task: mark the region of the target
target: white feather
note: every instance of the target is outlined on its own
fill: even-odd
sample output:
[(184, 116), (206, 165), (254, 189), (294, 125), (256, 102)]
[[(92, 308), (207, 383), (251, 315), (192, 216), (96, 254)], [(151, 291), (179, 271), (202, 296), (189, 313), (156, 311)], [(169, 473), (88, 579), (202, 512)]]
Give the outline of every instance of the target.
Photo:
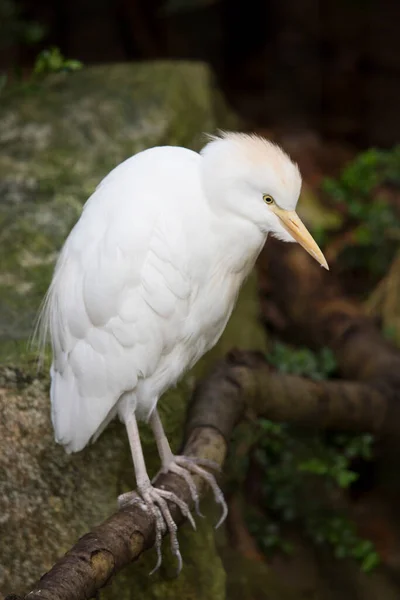
[[(78, 451), (100, 432), (117, 413), (123, 421), (135, 410), (141, 418), (148, 418), (162, 393), (217, 342), (231, 314), (240, 286), (252, 267), (265, 241), (267, 232), (274, 231), (274, 219), (262, 201), (262, 194), (278, 184), (279, 174), (268, 168), (263, 179), (258, 160), (254, 174), (257, 188), (251, 189), (251, 158), (254, 154), (254, 138), (247, 150), (227, 137), (210, 142), (201, 156), (187, 149), (172, 147), (156, 148), (140, 153), (121, 164), (104, 179), (86, 204), (79, 220), (71, 232), (61, 252), (50, 288), (43, 305), (41, 320), (41, 342), (50, 333), (53, 352), (51, 395), (53, 422), (57, 441), (69, 451)], [(289, 181), (287, 204), (292, 208), (298, 197), (298, 171), (281, 151), (275, 158), (273, 147), (264, 144), (265, 158), (273, 156)]]

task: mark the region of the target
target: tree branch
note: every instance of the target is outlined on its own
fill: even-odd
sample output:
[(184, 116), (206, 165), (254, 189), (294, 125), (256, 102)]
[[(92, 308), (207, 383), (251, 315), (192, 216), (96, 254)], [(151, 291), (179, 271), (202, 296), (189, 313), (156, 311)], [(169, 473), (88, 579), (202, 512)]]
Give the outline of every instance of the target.
[[(139, 558), (142, 552), (154, 545), (155, 533), (153, 519), (138, 504), (121, 509), (80, 539), (53, 567), (50, 571), (43, 576), (24, 597), (30, 600), (85, 600), (94, 596), (98, 590), (108, 583), (111, 578), (127, 564)], [(186, 454), (210, 459), (222, 465), (226, 451), (226, 444), (222, 436), (214, 429), (203, 428), (192, 430), (184, 450)], [(191, 497), (184, 480), (173, 474), (159, 476), (156, 484), (175, 493), (190, 505)], [(177, 506), (169, 503), (172, 516), (179, 526), (184, 520)], [(194, 477), (201, 494), (203, 490), (203, 482)], [(9, 595), (5, 600), (23, 600), (19, 596)]]
[[(270, 243), (260, 269), (264, 320), (282, 335), (308, 344), (329, 345), (334, 351), (343, 375), (353, 380), (316, 382), (300, 377), (277, 374), (259, 353), (232, 351), (195, 390), (189, 407), (185, 431), (184, 454), (213, 460), (222, 466), (226, 454), (228, 441), (236, 424), (245, 416), (262, 416), (272, 420), (289, 421), (326, 428), (365, 431), (388, 435), (400, 433), (399, 397), (400, 383), (400, 353), (383, 339), (373, 322), (365, 318), (357, 305), (343, 298), (337, 285), (309, 260), (303, 251), (298, 252), (294, 245), (279, 245), (278, 253)], [(121, 569), (154, 544), (155, 536), (154, 524), (149, 515), (137, 505), (124, 508), (87, 534), (39, 580), (25, 600), (82, 600), (91, 597)], [(158, 477), (157, 484), (173, 492), (191, 506), (191, 498), (185, 482), (173, 473)], [(184, 519), (176, 506), (170, 504), (171, 513), (179, 526)], [(196, 480), (200, 493), (204, 493), (204, 481)], [(12, 595), (5, 600), (23, 600)]]
[[(259, 265), (259, 283), (262, 311), (265, 324), (282, 338), (298, 344), (302, 344), (312, 347), (330, 347), (335, 355), (341, 377), (352, 382), (356, 381), (379, 393), (384, 401), (385, 406), (380, 414), (383, 420), (376, 430), (386, 434), (398, 433), (397, 424), (400, 418), (400, 352), (395, 346), (384, 339), (374, 320), (367, 318), (361, 305), (345, 297), (334, 275), (334, 271), (328, 272), (322, 269), (297, 244), (282, 244), (271, 238), (262, 254)], [(345, 393), (354, 383), (337, 382)], [(335, 402), (340, 402), (340, 398), (335, 398)], [(368, 398), (362, 394), (359, 398)], [(335, 383), (329, 382), (330, 387)], [(375, 431), (367, 426), (368, 430)]]

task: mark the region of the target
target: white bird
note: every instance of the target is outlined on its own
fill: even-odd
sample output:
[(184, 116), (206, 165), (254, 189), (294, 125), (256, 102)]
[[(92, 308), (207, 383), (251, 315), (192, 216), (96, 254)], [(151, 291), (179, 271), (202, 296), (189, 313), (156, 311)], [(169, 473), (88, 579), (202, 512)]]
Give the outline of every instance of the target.
[(226, 514), (226, 505), (214, 478), (197, 460), (172, 454), (157, 409), (157, 403), (164, 392), (170, 387), (218, 341), (232, 312), (240, 287), (256, 261), (269, 233), (284, 241), (298, 241), (323, 267), (328, 268), (323, 254), (295, 212), (301, 188), (301, 178), (298, 168), (281, 148), (258, 136), (239, 133), (223, 133), (218, 137), (212, 137), (200, 153), (180, 147), (155, 147), (139, 153), (120, 164), (102, 181), (85, 205), (81, 216), (69, 235), (60, 254), (41, 315), (42, 337), (50, 333), (52, 346), (51, 387), (52, 420), (56, 439), (69, 452), (79, 451), (98, 436), (116, 415), (125, 423), (132, 453), (138, 492), (156, 519), (158, 567), (161, 561), (160, 547), (161, 533), (166, 524), (171, 534), (171, 545), (181, 565), (176, 529), (166, 501), (173, 500), (193, 523), (188, 507), (172, 493), (153, 487), (146, 470), (136, 419), (149, 421), (155, 436), (163, 470), (175, 472), (184, 478), (196, 503), (198, 499), (191, 473), (201, 474), (211, 484), (217, 501), (223, 505), (223, 519)]

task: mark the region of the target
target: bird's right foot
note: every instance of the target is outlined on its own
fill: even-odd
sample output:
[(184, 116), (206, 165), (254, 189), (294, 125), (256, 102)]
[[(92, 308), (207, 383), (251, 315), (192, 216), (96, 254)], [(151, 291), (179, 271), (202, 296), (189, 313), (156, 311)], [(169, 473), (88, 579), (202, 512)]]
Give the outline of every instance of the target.
[(169, 501), (173, 502), (178, 506), (182, 513), (189, 521), (194, 529), (196, 529), (195, 522), (187, 504), (180, 499), (177, 495), (169, 491), (153, 487), (150, 482), (137, 488), (139, 492), (134, 491), (125, 493), (118, 497), (118, 502), (120, 509), (130, 504), (138, 504), (145, 510), (150, 512), (154, 518), (156, 531), (155, 547), (157, 552), (157, 562), (150, 574), (153, 574), (160, 566), (162, 562), (161, 542), (163, 534), (168, 531), (170, 538), (171, 551), (175, 556), (178, 563), (178, 575), (182, 568), (182, 559), (179, 548), (179, 544), (177, 536), (177, 526), (174, 521), (167, 503)]

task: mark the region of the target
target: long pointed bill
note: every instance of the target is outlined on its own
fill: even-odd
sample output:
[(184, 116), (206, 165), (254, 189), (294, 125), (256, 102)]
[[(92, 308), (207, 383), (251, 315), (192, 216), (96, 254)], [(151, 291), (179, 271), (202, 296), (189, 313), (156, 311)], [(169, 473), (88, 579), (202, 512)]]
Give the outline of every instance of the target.
[(330, 269), (323, 254), (313, 238), (295, 211), (286, 211), (275, 206), (272, 208), (281, 221), (283, 226), (302, 247), (323, 267), (328, 270)]

